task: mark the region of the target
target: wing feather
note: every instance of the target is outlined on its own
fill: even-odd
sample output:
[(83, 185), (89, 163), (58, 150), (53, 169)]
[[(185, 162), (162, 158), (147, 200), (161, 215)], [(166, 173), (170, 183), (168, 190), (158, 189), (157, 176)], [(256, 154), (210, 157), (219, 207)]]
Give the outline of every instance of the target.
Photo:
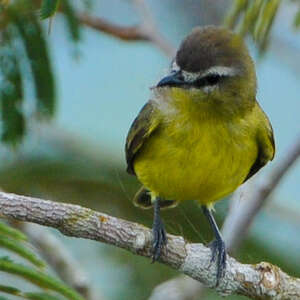
[(127, 172), (131, 174), (135, 175), (134, 166), (134, 159), (136, 155), (143, 145), (145, 141), (158, 126), (159, 122), (155, 114), (155, 108), (153, 102), (149, 100), (143, 107), (131, 126), (129, 132), (127, 136), (125, 150), (126, 154), (127, 168)]
[(270, 161), (273, 160), (275, 153), (275, 144), (272, 126), (268, 118), (260, 107), (258, 103), (257, 102), (257, 107), (262, 118), (261, 119), (261, 124), (264, 126), (261, 126), (257, 136), (258, 144), (258, 153), (257, 157), (248, 174), (244, 181), (245, 182), (255, 174), (264, 166)]

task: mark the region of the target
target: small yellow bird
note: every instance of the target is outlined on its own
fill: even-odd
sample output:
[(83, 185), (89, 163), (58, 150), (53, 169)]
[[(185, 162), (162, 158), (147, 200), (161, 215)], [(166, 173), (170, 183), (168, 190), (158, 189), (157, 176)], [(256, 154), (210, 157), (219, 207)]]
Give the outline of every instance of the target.
[(212, 261), (217, 263), (217, 284), (224, 274), (226, 267), (226, 254), (224, 242), (211, 212), (214, 202), (233, 192), (240, 185), (252, 176), (269, 161), (274, 158), (275, 148), (272, 128), (268, 119), (256, 100), (256, 77), (254, 64), (241, 37), (222, 27), (207, 26), (195, 28), (182, 43), (170, 68), (170, 74), (162, 79), (153, 89), (153, 96), (144, 106), (130, 128), (126, 142), (127, 172), (136, 175), (143, 186), (134, 198), (135, 204), (144, 208), (154, 206), (153, 239), (153, 262), (160, 257), (161, 249), (167, 242), (164, 226), (160, 216), (160, 208), (172, 207), (181, 201), (194, 200), (201, 204), (203, 211), (213, 230), (216, 238), (212, 243)]

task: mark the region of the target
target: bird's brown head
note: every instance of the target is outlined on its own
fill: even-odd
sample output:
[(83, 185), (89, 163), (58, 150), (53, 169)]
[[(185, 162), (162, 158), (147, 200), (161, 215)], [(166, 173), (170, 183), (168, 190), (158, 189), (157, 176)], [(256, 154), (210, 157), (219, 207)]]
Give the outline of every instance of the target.
[(255, 67), (244, 42), (240, 36), (222, 27), (208, 26), (206, 27), (197, 27), (184, 39), (179, 48), (171, 66), (170, 74), (159, 82), (157, 87), (174, 87), (188, 91), (194, 94), (198, 92), (202, 97), (207, 95), (206, 99), (213, 99), (222, 103), (226, 103), (230, 102), (234, 109), (234, 102), (240, 107), (255, 100), (256, 90), (256, 82)]
[(211, 68), (216, 67), (230, 68), (237, 73), (247, 72), (247, 60), (250, 58), (246, 47), (241, 37), (226, 29), (221, 27), (208, 26), (203, 28), (199, 27), (195, 28), (190, 35), (188, 35), (182, 43), (176, 55), (176, 63), (182, 70), (194, 73), (207, 71)]

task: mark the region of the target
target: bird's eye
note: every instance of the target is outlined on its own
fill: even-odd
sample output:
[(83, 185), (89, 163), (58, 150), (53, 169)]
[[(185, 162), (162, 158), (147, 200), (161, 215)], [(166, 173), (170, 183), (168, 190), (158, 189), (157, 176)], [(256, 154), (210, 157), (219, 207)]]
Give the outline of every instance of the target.
[(204, 77), (200, 78), (195, 81), (194, 81), (193, 85), (198, 88), (206, 86), (211, 86), (215, 85), (219, 83), (223, 76), (216, 74), (211, 74)]
[(207, 86), (208, 85), (214, 85), (218, 83), (220, 81), (221, 77), (220, 75), (216, 74), (213, 74), (209, 75), (203, 78), (205, 81)]

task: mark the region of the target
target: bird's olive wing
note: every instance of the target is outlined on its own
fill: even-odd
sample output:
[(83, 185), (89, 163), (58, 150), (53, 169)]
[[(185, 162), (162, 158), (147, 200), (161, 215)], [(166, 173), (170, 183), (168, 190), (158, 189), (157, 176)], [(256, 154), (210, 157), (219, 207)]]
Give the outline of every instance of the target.
[(156, 128), (158, 127), (159, 121), (155, 112), (155, 108), (152, 101), (148, 101), (143, 107), (131, 126), (131, 127), (127, 136), (125, 150), (126, 154), (127, 168), (127, 172), (131, 174), (135, 175), (134, 167), (133, 165), (134, 159), (136, 155), (143, 145), (145, 141)]
[(270, 122), (264, 112), (259, 108), (262, 113), (262, 118), (261, 122), (262, 126), (260, 127), (257, 135), (258, 147), (258, 153), (257, 157), (248, 174), (244, 182), (246, 181), (259, 171), (260, 169), (270, 161), (273, 160), (275, 153), (275, 144), (272, 126), (271, 126)]

